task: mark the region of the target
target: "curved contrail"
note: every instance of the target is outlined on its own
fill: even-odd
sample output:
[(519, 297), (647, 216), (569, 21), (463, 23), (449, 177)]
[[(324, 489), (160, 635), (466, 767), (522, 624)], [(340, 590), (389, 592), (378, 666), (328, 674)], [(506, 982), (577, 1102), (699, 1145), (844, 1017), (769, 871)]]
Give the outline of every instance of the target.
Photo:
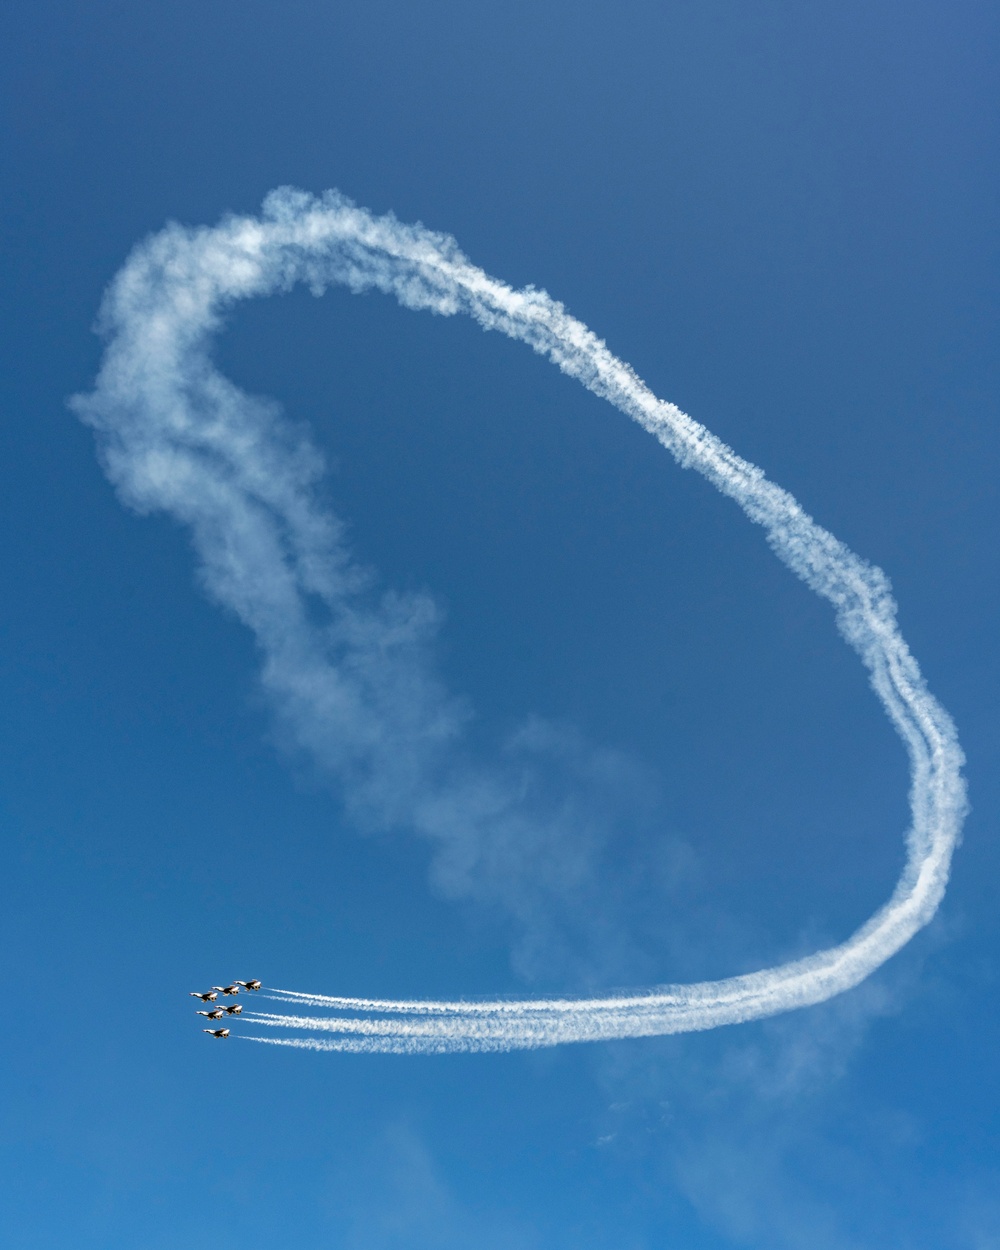
[(360, 209), (335, 191), (318, 198), (285, 187), (266, 197), (261, 218), (231, 217), (212, 229), (170, 226), (137, 247), (108, 290), (101, 317), (109, 345), (94, 392), (73, 404), (98, 434), (105, 467), (126, 503), (142, 511), (164, 510), (192, 527), (207, 588), (254, 631), (264, 656), (263, 680), (296, 738), (338, 776), (355, 808), (443, 839), (458, 816), (487, 829), (494, 812), (509, 802), (500, 783), (452, 764), (464, 713), (428, 672), (423, 650), (434, 612), (426, 601), (386, 597), (377, 609), (365, 607), (364, 578), (341, 546), (339, 525), (313, 497), (320, 459), (308, 443), (282, 421), (274, 405), (244, 394), (213, 367), (208, 348), (234, 301), (282, 291), (301, 281), (318, 294), (331, 283), (392, 294), (405, 306), (450, 315), (460, 312), (527, 345), (645, 427), (685, 466), (697, 470), (763, 528), (774, 551), (807, 585), (834, 605), (839, 629), (867, 667), (874, 690), (910, 754), (912, 818), (904, 870), (889, 901), (846, 942), (803, 959), (743, 976), (600, 998), (481, 1002), (397, 1002), (277, 992), (287, 1004), (327, 1009), (325, 1017), (255, 1013), (247, 1017), (261, 1026), (308, 1030), (325, 1036), (252, 1039), (314, 1049), (397, 1052), (506, 1049), (707, 1029), (812, 1005), (855, 986), (902, 947), (933, 915), (943, 895), (966, 807), (961, 753), (952, 720), (930, 694), (898, 628), (887, 578), (814, 522), (794, 499), (689, 416), (653, 394), (629, 366), (543, 290), (511, 288), (472, 265), (450, 237)]

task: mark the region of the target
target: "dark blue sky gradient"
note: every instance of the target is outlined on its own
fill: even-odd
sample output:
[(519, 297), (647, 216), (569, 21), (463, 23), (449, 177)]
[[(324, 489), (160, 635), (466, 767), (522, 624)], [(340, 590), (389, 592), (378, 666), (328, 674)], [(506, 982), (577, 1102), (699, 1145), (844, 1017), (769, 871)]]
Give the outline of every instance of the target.
[[(997, 639), (997, 9), (985, 3), (422, 4), (8, 2), (0, 22), (4, 285), (0, 511), (0, 806), (4, 851), (0, 932), (8, 985), (0, 1192), (10, 1244), (30, 1250), (171, 1250), (208, 1236), (220, 1250), (315, 1246), (340, 1250), (736, 1250), (986, 1250), (1000, 1243), (996, 1046), (1000, 982)], [(208, 224), (285, 184), (341, 190), (366, 206), (453, 233), (472, 260), (507, 281), (545, 286), (653, 386), (733, 444), (894, 582), (904, 633), (966, 746), (973, 811), (940, 919), (865, 987), (811, 1013), (710, 1035), (530, 1055), (411, 1058), (304, 1055), (203, 1038), (186, 991), (235, 975), (325, 992), (428, 996), (540, 991), (727, 975), (843, 938), (887, 897), (901, 864), (907, 783), (904, 755), (823, 604), (791, 578), (739, 512), (623, 418), (520, 347), (461, 322), (408, 313), (378, 296), (294, 294), (236, 309), (217, 352), (228, 374), (309, 424), (331, 467), (323, 489), (383, 585), (431, 591), (444, 610), (439, 669), (476, 707), (475, 742), (485, 755), (530, 714), (622, 752), (622, 817), (612, 821), (595, 891), (550, 891), (521, 925), (489, 893), (449, 898), (433, 883), (429, 849), (399, 833), (363, 838), (343, 822), (334, 789), (276, 742), (249, 637), (200, 593), (186, 536), (160, 517), (139, 519), (121, 509), (66, 398), (92, 385), (101, 345), (91, 331), (103, 289), (136, 241), (169, 219)]]

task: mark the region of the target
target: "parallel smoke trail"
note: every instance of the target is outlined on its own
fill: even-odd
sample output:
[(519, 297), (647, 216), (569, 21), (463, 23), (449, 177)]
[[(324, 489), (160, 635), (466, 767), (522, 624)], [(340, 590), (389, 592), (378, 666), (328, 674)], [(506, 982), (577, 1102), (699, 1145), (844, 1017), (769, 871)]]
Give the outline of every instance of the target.
[[(264, 656), (263, 680), (297, 741), (339, 778), (351, 809), (383, 823), (402, 823), (445, 844), (466, 827), (485, 837), (506, 801), (500, 782), (453, 764), (464, 716), (425, 668), (425, 640), (434, 615), (426, 602), (387, 597), (377, 611), (363, 605), (364, 579), (341, 546), (339, 525), (314, 500), (320, 458), (268, 405), (243, 393), (213, 368), (210, 341), (234, 301), (283, 291), (302, 281), (317, 295), (331, 284), (392, 294), (406, 307), (450, 315), (464, 311), (482, 326), (517, 338), (645, 427), (686, 467), (694, 468), (763, 527), (774, 551), (807, 585), (834, 605), (839, 628), (869, 670), (872, 686), (910, 754), (912, 819), (905, 868), (888, 903), (847, 941), (813, 956), (745, 976), (596, 999), (477, 1003), (397, 1002), (281, 992), (282, 1001), (354, 1013), (351, 1017), (259, 1017), (261, 1025), (339, 1032), (334, 1038), (251, 1039), (303, 1048), (410, 1053), (503, 1049), (707, 1029), (815, 1004), (855, 986), (898, 950), (933, 916), (942, 898), (966, 806), (961, 753), (952, 721), (928, 691), (897, 626), (888, 580), (813, 521), (793, 498), (685, 413), (654, 396), (629, 366), (543, 290), (514, 290), (471, 265), (450, 237), (361, 210), (333, 191), (318, 199), (286, 187), (267, 196), (261, 218), (231, 217), (214, 228), (169, 227), (137, 247), (105, 296), (101, 325), (110, 342), (94, 393), (73, 401), (79, 414), (97, 430), (105, 468), (125, 502), (141, 511), (164, 510), (192, 528), (207, 588), (253, 630)], [(315, 624), (317, 603), (328, 613), (324, 626)]]

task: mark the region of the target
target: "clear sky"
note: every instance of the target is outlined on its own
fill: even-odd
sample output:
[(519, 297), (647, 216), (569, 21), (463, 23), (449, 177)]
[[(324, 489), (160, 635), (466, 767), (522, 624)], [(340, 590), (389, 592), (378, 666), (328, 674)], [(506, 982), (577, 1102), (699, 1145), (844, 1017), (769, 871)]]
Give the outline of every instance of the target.
[[(995, 1250), (1000, 1245), (997, 690), (997, 11), (987, 4), (372, 3), (349, 12), (314, 0), (76, 5), (10, 0), (0, 21), (4, 283), (0, 649), (2, 948), (8, 983), (0, 1195), (9, 1244), (40, 1250), (171, 1250), (208, 1237), (221, 1249), (476, 1250)], [(795, 494), (810, 513), (893, 579), (903, 632), (962, 736), (973, 808), (939, 918), (865, 985), (819, 1008), (713, 1033), (499, 1055), (311, 1055), (204, 1038), (188, 991), (240, 976), (300, 990), (393, 997), (566, 994), (743, 973), (842, 940), (888, 897), (902, 864), (908, 781), (904, 753), (824, 604), (791, 576), (740, 512), (622, 416), (523, 348), (464, 321), (407, 312), (382, 296), (297, 292), (235, 308), (215, 353), (226, 374), (308, 427), (328, 466), (320, 493), (379, 587), (430, 594), (440, 609), (433, 668), (473, 712), (469, 751), (502, 760), (525, 724), (547, 727), (545, 804), (583, 814), (483, 847), (462, 872), (406, 827), (369, 830), (344, 810), (338, 781), (288, 741), (261, 686), (253, 638), (201, 589), (187, 533), (170, 520), (123, 509), (67, 399), (92, 387), (103, 349), (92, 329), (103, 291), (135, 243), (170, 220), (209, 225), (283, 184), (339, 189), (363, 205), (454, 234), (474, 262), (507, 281), (548, 289), (646, 379)]]

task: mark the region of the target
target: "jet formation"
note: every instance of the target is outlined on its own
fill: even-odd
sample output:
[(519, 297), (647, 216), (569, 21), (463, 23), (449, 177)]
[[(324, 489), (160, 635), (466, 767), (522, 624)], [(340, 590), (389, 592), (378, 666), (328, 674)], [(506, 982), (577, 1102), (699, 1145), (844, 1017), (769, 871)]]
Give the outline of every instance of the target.
[[(225, 986), (214, 986), (204, 992), (190, 992), (190, 996), (197, 998), (206, 1006), (211, 1005), (209, 1010), (196, 1010), (197, 1014), (214, 1023), (228, 1017), (235, 1017), (243, 1011), (242, 1003), (216, 1004), (219, 994), (228, 997), (236, 997), (242, 989), (256, 992), (263, 986), (260, 980), (255, 979), (247, 981), (235, 981)], [(231, 1030), (227, 1027), (202, 1029), (205, 1033), (216, 1038), (228, 1038)]]

